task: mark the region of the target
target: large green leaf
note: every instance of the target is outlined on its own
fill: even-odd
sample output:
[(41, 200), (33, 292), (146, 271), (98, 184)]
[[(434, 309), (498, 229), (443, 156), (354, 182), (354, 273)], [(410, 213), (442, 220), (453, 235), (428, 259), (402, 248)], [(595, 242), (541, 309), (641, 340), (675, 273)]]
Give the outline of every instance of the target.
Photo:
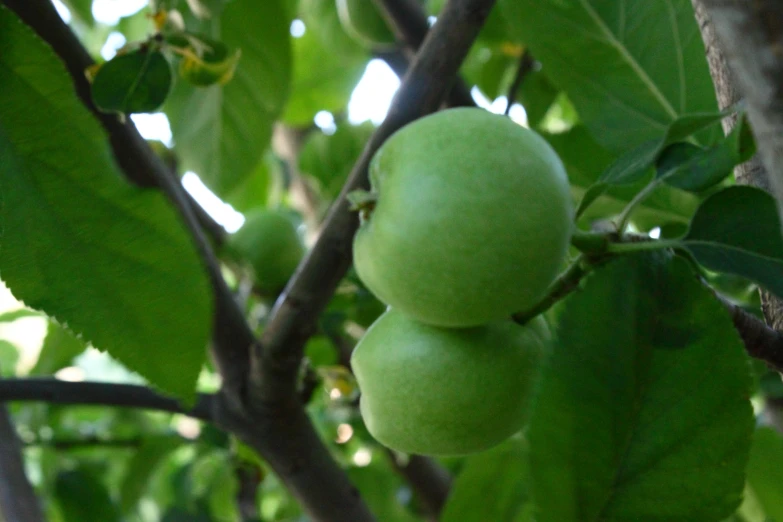
[(281, 0), (236, 0), (227, 4), (222, 12), (206, 22), (191, 25), (190, 30), (203, 33), (213, 39), (224, 43), (228, 48), (241, 50), (241, 56), (232, 79), (224, 86), (217, 85), (206, 88), (195, 87), (183, 81), (177, 81), (165, 109), (170, 119), (176, 150), (181, 161), (181, 169), (195, 171), (209, 188), (220, 196), (225, 195), (247, 178), (259, 164), (271, 138), (273, 125), (288, 98), (291, 73), (291, 47), (289, 31), (290, 19)]
[(30, 372), (31, 375), (52, 375), (61, 369), (70, 365), (75, 357), (80, 354), (86, 349), (86, 345), (65, 328), (53, 321), (49, 321), (46, 335), (42, 347), (35, 365)]
[(616, 260), (598, 270), (588, 280), (582, 292), (570, 297), (561, 316), (557, 340), (529, 428), (532, 486), (538, 522), (641, 521), (712, 522), (730, 515), (740, 502), (754, 419), (749, 399), (751, 382), (748, 360), (728, 313), (698, 281), (684, 260), (659, 254), (652, 256), (635, 255)]
[[(584, 122), (602, 144), (614, 151), (624, 151), (663, 134), (670, 123), (683, 114), (715, 111), (717, 106), (701, 37), (690, 0), (651, 1), (647, 0), (626, 0), (618, 2), (598, 0), (500, 0), (499, 6), (504, 12), (510, 27), (528, 45), (550, 79), (567, 92)], [(718, 137), (715, 128), (704, 138)]]
[(767, 288), (783, 299), (783, 239), (780, 222), (774, 198), (762, 190), (746, 186), (731, 186), (716, 193), (703, 202), (692, 219), (688, 233), (683, 239), (685, 246), (701, 264), (714, 271), (731, 273), (745, 277)]
[(163, 196), (156, 191), (135, 188), (123, 181), (112, 158), (105, 134), (75, 95), (71, 79), (53, 52), (9, 10), (0, 7), (0, 158), (0, 192), (3, 198), (0, 275), (18, 299), (50, 315), (162, 389), (183, 396), (192, 396), (210, 332), (212, 306), (208, 279), (189, 236)]
[(769, 521), (783, 521), (783, 439), (780, 435), (769, 428), (762, 428), (756, 431), (751, 449), (749, 463), (747, 469), (748, 495), (752, 496), (767, 516)]
[[(514, 522), (529, 498), (528, 455), (527, 444), (521, 439), (513, 438), (505, 443), (491, 450), (469, 457), (464, 467), (456, 479), (440, 518), (440, 522)], [(491, 498), (491, 502), (486, 501)]]

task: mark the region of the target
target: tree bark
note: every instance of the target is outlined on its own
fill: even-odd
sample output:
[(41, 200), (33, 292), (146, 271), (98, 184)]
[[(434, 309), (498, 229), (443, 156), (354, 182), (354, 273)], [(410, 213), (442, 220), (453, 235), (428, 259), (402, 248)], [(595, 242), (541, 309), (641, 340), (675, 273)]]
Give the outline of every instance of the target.
[[(713, 0), (692, 0), (696, 16), (706, 48), (707, 57), (720, 108), (726, 108), (743, 99), (747, 104), (748, 115), (757, 141), (759, 152), (755, 157), (735, 169), (735, 177), (738, 183), (761, 188), (775, 195), (780, 209), (783, 202), (783, 113), (783, 3), (778, 1), (732, 2)], [(766, 291), (761, 290), (763, 312), (767, 323), (777, 330), (783, 330), (783, 301)], [(723, 121), (724, 130), (727, 134), (736, 123), (736, 115)], [(776, 176), (769, 176), (768, 172), (776, 172)]]
[(10, 522), (45, 522), (41, 508), (32, 486), (26, 477), (21, 452), (22, 447), (12, 423), (5, 404), (0, 403), (0, 519)]

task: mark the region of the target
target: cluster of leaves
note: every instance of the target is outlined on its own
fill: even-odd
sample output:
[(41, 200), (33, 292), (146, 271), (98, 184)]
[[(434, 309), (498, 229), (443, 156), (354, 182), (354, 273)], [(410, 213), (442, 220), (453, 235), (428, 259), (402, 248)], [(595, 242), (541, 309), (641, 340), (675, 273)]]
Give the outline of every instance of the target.
[[(779, 378), (748, 362), (729, 316), (693, 271), (739, 304), (758, 314), (756, 284), (782, 296), (783, 239), (773, 199), (757, 189), (733, 186), (727, 175), (754, 152), (745, 120), (724, 138), (697, 24), (689, 0), (627, 2), (500, 0), (461, 70), (465, 80), (491, 99), (510, 94), (524, 107), (528, 123), (547, 139), (566, 163), (582, 229), (610, 226), (645, 233), (656, 230), (664, 241), (609, 245), (602, 254), (625, 254), (635, 250), (675, 248), (680, 255), (636, 253), (597, 268), (579, 291), (549, 312), (558, 338), (528, 433), (484, 454), (440, 461), (457, 476), (441, 521), (727, 520), (751, 522), (783, 518), (780, 493), (783, 439), (768, 429), (755, 429), (750, 397), (773, 399), (780, 393)], [(52, 319), (33, 375), (53, 375), (93, 344), (161, 390), (189, 400), (201, 375), (201, 390), (215, 379), (204, 357), (214, 310), (208, 280), (191, 241), (172, 208), (157, 191), (128, 186), (115, 165), (104, 132), (73, 92), (71, 79), (51, 49), (8, 10), (0, 6), (0, 185), (3, 229), (0, 275), (18, 298)], [(94, 72), (93, 99), (103, 109), (126, 113), (162, 108), (171, 123), (178, 170), (194, 170), (216, 195), (243, 213), (261, 207), (292, 207), (305, 198), (305, 227), (316, 230), (372, 131), (372, 125), (350, 126), (343, 117), (351, 94), (372, 55), (343, 31), (333, 0), (163, 1), (108, 28), (94, 21), (87, 0), (68, 0), (74, 30), (96, 56), (111, 30), (122, 33), (130, 45)], [(45, 406), (17, 408), (14, 413), (51, 520), (236, 520), (242, 480), (261, 482), (256, 506), (263, 520), (293, 520), (302, 516), (299, 506), (257, 457), (232, 439), (205, 426), (197, 437), (179, 435), (180, 420), (158, 414)], [(418, 499), (392, 470), (392, 457), (370, 439), (356, 411), (355, 388), (343, 363), (354, 342), (384, 309), (350, 273), (330, 304), (305, 352), (327, 389), (315, 393), (308, 409), (319, 431), (381, 521), (423, 520)], [(269, 146), (275, 122), (301, 129), (306, 140), (294, 158), (278, 157)], [(262, 330), (272, 304), (269, 297), (243, 293), (243, 280), (232, 280), (252, 320)], [(15, 346), (0, 342), (0, 368), (9, 376), (19, 354)], [(516, 92), (509, 93), (524, 53), (536, 59)], [(336, 130), (314, 129), (313, 118), (322, 110), (336, 115)], [(292, 38), (288, 24), (296, 18), (304, 24), (304, 34)], [(8, 323), (32, 312), (22, 311), (0, 317)], [(426, 8), (436, 16), (444, 2), (429, 1)], [(170, 72), (178, 59), (179, 78)]]

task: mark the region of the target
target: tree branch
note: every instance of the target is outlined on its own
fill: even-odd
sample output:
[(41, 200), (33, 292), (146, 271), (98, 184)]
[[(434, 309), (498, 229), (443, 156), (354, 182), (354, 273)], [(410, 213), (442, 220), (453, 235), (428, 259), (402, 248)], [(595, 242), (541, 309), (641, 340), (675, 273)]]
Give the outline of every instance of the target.
[[(427, 15), (422, 6), (417, 0), (373, 0), (395, 36), (396, 40), (404, 45), (404, 51), (399, 54), (381, 54), (393, 70), (402, 77), (422, 45), (430, 29)], [(458, 76), (455, 81), (446, 98), (446, 103), (448, 107), (472, 106), (476, 105), (464, 80)], [(402, 70), (400, 66), (403, 61), (407, 66)]]
[[(712, 13), (718, 13), (718, 18), (728, 13), (714, 6), (715, 2), (704, 2), (700, 0), (692, 0), (696, 17), (706, 49), (707, 58), (720, 108), (723, 109), (735, 104), (740, 98), (740, 84), (735, 75), (754, 74), (759, 71), (747, 71), (729, 66), (726, 54), (722, 50), (717, 29), (711, 19)], [(760, 153), (749, 161), (735, 168), (734, 174), (738, 183), (751, 185), (772, 192), (771, 184), (766, 170), (760, 159), (762, 143), (758, 142)], [(762, 307), (767, 323), (777, 330), (783, 330), (783, 301), (766, 291), (761, 290)], [(728, 134), (736, 123), (736, 114), (723, 121), (724, 134)], [(739, 40), (730, 42), (727, 51), (733, 53), (732, 47), (744, 45), (744, 35)], [(759, 115), (755, 108), (751, 121), (754, 133), (758, 132), (754, 118), (765, 118), (764, 114)], [(751, 5), (738, 3), (734, 7), (739, 10), (750, 9)], [(762, 21), (757, 19), (753, 25), (757, 32)], [(769, 103), (773, 103), (774, 89), (769, 91), (770, 95)], [(777, 110), (778, 114), (772, 118), (783, 118), (783, 111)], [(770, 2), (759, 2), (757, 6), (761, 9)], [(743, 78), (744, 82), (755, 81), (754, 77)], [(750, 46), (756, 45), (758, 41), (758, 32), (753, 42)], [(763, 147), (766, 148), (772, 144), (765, 139)], [(724, 20), (721, 24), (730, 25), (735, 22)], [(754, 62), (766, 55), (763, 53), (754, 58)], [(767, 80), (762, 78), (760, 85), (764, 85)], [(780, 90), (777, 92), (779, 104)], [(781, 149), (777, 148), (777, 153), (781, 154)], [(776, 63), (780, 64), (780, 56)], [(755, 106), (760, 101), (756, 99)], [(776, 20), (772, 18), (767, 21)]]
[(37, 497), (25, 473), (20, 441), (4, 403), (0, 405), (0, 519), (16, 522), (44, 522), (44, 517)]
[(358, 225), (357, 215), (350, 211), (346, 195), (355, 189), (368, 188), (367, 167), (373, 155), (389, 136), (407, 123), (437, 110), (453, 83), (460, 66), (494, 3), (494, 0), (450, 0), (444, 9), (439, 21), (428, 34), (416, 59), (403, 80), (384, 122), (371, 137), (355, 166), (340, 196), (327, 217), (323, 232), (312, 250), (300, 265), (291, 281), (273, 309), (272, 316), (262, 338), (263, 350), (258, 350), (252, 367), (258, 399), (264, 402), (290, 401), (295, 395), (297, 374), (304, 344), (315, 330), (316, 319), (328, 302), (352, 262), (352, 239)]
[[(216, 305), (213, 335), (214, 342), (213, 353), (222, 374), (224, 385), (237, 388), (227, 390), (237, 397), (243, 393), (250, 347), (256, 341), (222, 276), (219, 264), (211, 247), (200, 226), (193, 209), (198, 208), (165, 164), (152, 150), (129, 119), (123, 122), (115, 115), (101, 112), (92, 103), (89, 83), (85, 75), (85, 69), (94, 63), (90, 56), (70, 29), (61, 19), (50, 0), (1, 0), (11, 9), (44, 40), (48, 43), (63, 61), (73, 80), (77, 94), (82, 101), (93, 113), (106, 130), (117, 161), (129, 180), (141, 186), (157, 186), (163, 191), (178, 211), (194, 242), (211, 278)], [(216, 226), (210, 225), (209, 229), (216, 230)], [(206, 214), (202, 212), (200, 217), (205, 218)]]
[(716, 294), (719, 300), (729, 312), (734, 325), (743, 341), (747, 352), (752, 357), (764, 361), (772, 368), (779, 372), (783, 372), (783, 333), (768, 326), (760, 319), (731, 302), (724, 297)]
[(512, 107), (516, 100), (517, 93), (528, 74), (532, 71), (536, 62), (527, 48), (526, 48), (522, 55), (514, 78), (508, 92), (507, 99), (507, 104), (504, 113), (507, 117), (508, 116)]
[(188, 408), (175, 400), (159, 394), (147, 386), (111, 383), (85, 382), (71, 382), (48, 378), (30, 378), (28, 379), (0, 379), (0, 402), (19, 401), (41, 401), (56, 404), (85, 405), (95, 405), (147, 409), (182, 414), (205, 421), (212, 421), (216, 395), (199, 394), (195, 406)]
[(412, 455), (403, 463), (393, 452), (389, 451), (389, 457), (395, 470), (406, 479), (421, 502), (423, 507), (430, 519), (437, 521), (448, 497), (453, 482), (448, 470), (432, 459), (416, 455)]
[(770, 176), (771, 186), (783, 215), (783, 5), (779, 0), (764, 0), (737, 2), (729, 2), (725, 0), (698, 0), (708, 16), (732, 73), (736, 86), (746, 102), (748, 115), (757, 144), (760, 158)]

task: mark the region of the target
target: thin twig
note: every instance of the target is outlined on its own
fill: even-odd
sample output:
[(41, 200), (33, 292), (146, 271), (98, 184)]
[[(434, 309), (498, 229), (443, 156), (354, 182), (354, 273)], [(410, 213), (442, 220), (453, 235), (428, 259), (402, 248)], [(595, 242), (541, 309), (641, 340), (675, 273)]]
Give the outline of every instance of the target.
[(27, 477), (21, 451), (22, 447), (5, 405), (0, 403), (0, 519), (15, 522), (44, 522), (43, 512), (32, 486)]
[(535, 61), (528, 49), (526, 47), (520, 58), (516, 73), (508, 92), (507, 97), (507, 104), (504, 113), (507, 117), (510, 113), (511, 108), (515, 102), (519, 90), (528, 74), (534, 69)]
[(57, 404), (108, 406), (147, 409), (183, 414), (205, 421), (213, 421), (214, 394), (199, 394), (195, 406), (189, 409), (176, 400), (162, 395), (145, 386), (113, 383), (83, 382), (71, 382), (48, 378), (28, 378), (24, 379), (0, 379), (0, 402), (19, 401), (40, 401)]
[(591, 271), (592, 267), (585, 256), (580, 255), (551, 285), (544, 298), (532, 308), (523, 312), (516, 313), (511, 318), (516, 322), (523, 325), (535, 317), (546, 311), (563, 298), (578, 288), (582, 279)]

